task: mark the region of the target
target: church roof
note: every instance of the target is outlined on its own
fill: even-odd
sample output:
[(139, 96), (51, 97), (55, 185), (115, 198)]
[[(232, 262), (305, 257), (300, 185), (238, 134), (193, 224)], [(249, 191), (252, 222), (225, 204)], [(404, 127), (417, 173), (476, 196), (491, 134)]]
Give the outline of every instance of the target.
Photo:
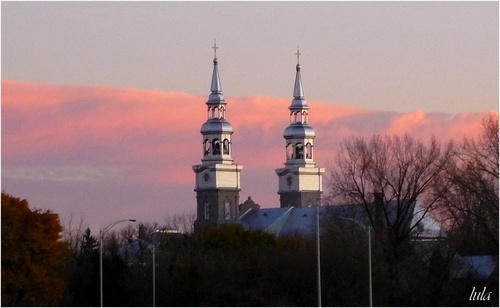
[(301, 123), (293, 123), (288, 126), (285, 130), (283, 136), (286, 138), (300, 138), (315, 137), (315, 132), (313, 128), (310, 125)]
[[(317, 228), (316, 223), (317, 207), (284, 207), (282, 208), (267, 208), (253, 209), (249, 210), (240, 217), (243, 228), (249, 230), (256, 229), (263, 230), (278, 236), (297, 234), (308, 236), (309, 235), (315, 234)], [(365, 225), (369, 225), (369, 221), (368, 216), (364, 207), (359, 205), (350, 204), (340, 205), (320, 206), (320, 227), (322, 219), (353, 219)], [(437, 223), (427, 215), (421, 222), (422, 227), (418, 235), (420, 237), (434, 237), (441, 236), (441, 232)], [(421, 217), (421, 210), (419, 205), (415, 202), (411, 203), (405, 203), (412, 208), (408, 213), (408, 226), (416, 224)], [(394, 199), (387, 204), (389, 220), (395, 220), (398, 204)]]
[(316, 229), (316, 207), (294, 208), (296, 207), (285, 207), (281, 208), (257, 209), (250, 210), (240, 218), (242, 225), (244, 229), (258, 229), (267, 231), (278, 236), (292, 234), (310, 235), (314, 233)]
[(231, 125), (227, 120), (218, 118), (214, 118), (216, 119), (210, 119), (205, 122), (201, 127), (200, 132), (203, 134), (216, 134), (225, 132), (226, 133), (232, 133), (233, 129)]

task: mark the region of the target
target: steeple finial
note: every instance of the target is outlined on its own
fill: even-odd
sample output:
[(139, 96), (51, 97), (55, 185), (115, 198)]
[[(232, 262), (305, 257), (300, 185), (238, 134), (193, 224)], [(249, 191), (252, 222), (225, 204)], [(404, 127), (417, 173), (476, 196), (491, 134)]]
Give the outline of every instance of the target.
[(301, 54), (299, 50), (299, 45), (297, 48), (297, 52), (295, 54), (297, 57), (297, 66), (300, 66), (299, 58)]
[(217, 47), (215, 38), (214, 40), (214, 44), (212, 48), (214, 49), (214, 59), (218, 59), (217, 58), (216, 52), (219, 47)]

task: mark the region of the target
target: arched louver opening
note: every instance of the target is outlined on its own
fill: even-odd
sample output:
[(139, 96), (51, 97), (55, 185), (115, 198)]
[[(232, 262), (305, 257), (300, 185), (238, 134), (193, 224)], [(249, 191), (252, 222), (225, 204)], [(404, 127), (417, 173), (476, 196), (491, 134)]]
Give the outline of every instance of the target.
[(210, 150), (211, 146), (210, 148), (211, 142), (207, 139), (205, 139), (203, 145), (204, 152), (204, 156), (210, 155)]
[(294, 149), (294, 147), (292, 143), (288, 143), (286, 147), (286, 155), (287, 159), (293, 159)]
[(221, 149), (220, 140), (218, 139), (214, 139), (212, 142), (212, 150), (213, 148), (212, 154), (215, 155), (220, 155), (221, 153)]
[(295, 158), (298, 159), (303, 159), (304, 155), (304, 148), (302, 143), (297, 143), (295, 146)]
[(223, 154), (226, 155), (230, 155), (230, 143), (228, 139), (224, 139), (223, 144)]
[(224, 106), (221, 106), (219, 110), (219, 118), (221, 119), (225, 119), (226, 117), (226, 111)]
[(307, 143), (306, 146), (306, 159), (313, 159), (313, 151), (312, 153), (313, 148), (311, 144), (312, 143)]

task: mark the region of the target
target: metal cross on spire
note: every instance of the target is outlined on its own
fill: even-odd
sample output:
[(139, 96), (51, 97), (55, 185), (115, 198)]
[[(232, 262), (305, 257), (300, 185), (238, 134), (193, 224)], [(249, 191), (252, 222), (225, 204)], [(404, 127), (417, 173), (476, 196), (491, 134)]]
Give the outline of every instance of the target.
[(212, 48), (214, 49), (214, 58), (217, 58), (216, 54), (216, 50), (220, 47), (217, 47), (215, 38), (214, 40), (214, 44)]
[(299, 62), (299, 58), (301, 54), (299, 51), (299, 45), (297, 48), (297, 53), (295, 54), (297, 57), (297, 65), (301, 64)]

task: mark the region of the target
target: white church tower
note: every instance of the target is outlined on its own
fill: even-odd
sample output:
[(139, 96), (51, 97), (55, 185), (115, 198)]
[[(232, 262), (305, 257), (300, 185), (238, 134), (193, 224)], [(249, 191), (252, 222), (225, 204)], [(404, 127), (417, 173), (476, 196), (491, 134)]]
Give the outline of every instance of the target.
[(232, 152), (232, 143), (231, 139), (233, 132), (232, 126), (226, 119), (226, 102), (223, 95), (218, 69), (218, 62), (216, 54), (218, 48), (214, 42), (214, 50), (213, 71), (211, 85), (211, 93), (207, 102), (207, 121), (201, 126), (202, 142), (202, 155), (201, 164), (192, 166), (195, 176), (195, 188), (197, 200), (197, 217), (194, 225), (195, 231), (209, 224), (214, 225), (225, 223), (238, 223), (239, 214), (238, 210), (239, 200), (239, 193), (241, 189), (240, 180), (240, 172), (244, 166), (233, 163)]
[(300, 72), (299, 51), (297, 50), (297, 56), (296, 75), (294, 87), (293, 99), (289, 108), (290, 112), (290, 125), (285, 129), (284, 134), (286, 149), (286, 160), (284, 168), (276, 169), (279, 180), (280, 207), (297, 207), (320, 206), (322, 190), (322, 179), (325, 169), (317, 167), (314, 161), (314, 143), (315, 133), (312, 127), (308, 123), (308, 114), (309, 108), (305, 99)]

